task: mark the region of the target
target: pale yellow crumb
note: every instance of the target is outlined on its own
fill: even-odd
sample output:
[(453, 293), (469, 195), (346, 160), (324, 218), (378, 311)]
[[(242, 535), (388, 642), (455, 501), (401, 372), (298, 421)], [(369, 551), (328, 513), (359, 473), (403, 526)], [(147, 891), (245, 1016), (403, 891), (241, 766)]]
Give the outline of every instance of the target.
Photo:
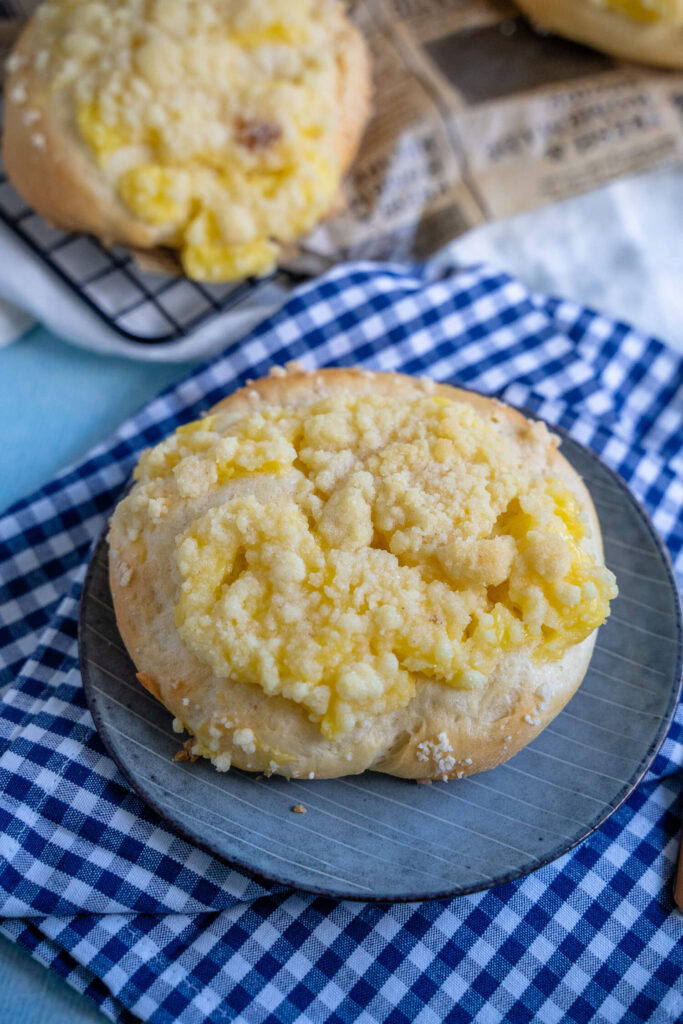
[[(425, 394), (408, 401), (370, 395), (321, 398), (304, 408), (261, 407), (223, 425), (217, 413), (179, 429), (174, 436), (143, 456), (136, 472), (139, 487), (122, 505), (136, 514), (135, 530), (150, 524), (169, 503), (158, 495), (174, 485), (182, 498), (197, 500), (234, 478), (263, 474), (294, 481), (277, 501), (268, 502), (244, 492), (198, 516), (177, 540), (177, 566), (183, 583), (175, 621), (185, 645), (218, 676), (244, 680), (305, 707), (329, 739), (343, 735), (370, 718), (406, 705), (414, 693), (418, 674), (461, 689), (481, 690), (502, 652), (532, 643), (540, 660), (559, 658), (567, 647), (584, 639), (604, 619), (613, 590), (613, 577), (579, 546), (586, 527), (574, 496), (556, 480), (537, 478), (498, 430), (470, 406)], [(454, 755), (437, 741), (427, 740), (418, 749), (418, 759), (430, 760), (439, 774), (452, 772)], [(237, 730), (233, 743), (253, 754), (253, 736)], [(546, 436), (529, 427), (530, 445)], [(274, 366), (270, 374), (279, 378), (286, 371)]]

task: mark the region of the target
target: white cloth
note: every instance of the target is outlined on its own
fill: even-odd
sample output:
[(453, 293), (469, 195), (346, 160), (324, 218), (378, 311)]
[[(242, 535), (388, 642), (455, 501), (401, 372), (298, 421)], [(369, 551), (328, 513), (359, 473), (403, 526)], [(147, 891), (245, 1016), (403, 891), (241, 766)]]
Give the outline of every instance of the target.
[(32, 317), (17, 307), (1, 298), (0, 299), (0, 348), (10, 344), (24, 333), (34, 322)]

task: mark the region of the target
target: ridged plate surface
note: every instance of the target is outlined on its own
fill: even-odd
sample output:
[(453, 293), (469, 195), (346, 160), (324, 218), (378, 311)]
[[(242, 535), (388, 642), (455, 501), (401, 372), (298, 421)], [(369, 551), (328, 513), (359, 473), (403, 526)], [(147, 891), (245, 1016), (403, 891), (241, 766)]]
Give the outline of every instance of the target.
[[(472, 778), (425, 786), (377, 774), (327, 781), (265, 780), (236, 770), (220, 775), (204, 759), (192, 764), (172, 761), (181, 741), (171, 730), (171, 715), (141, 688), (118, 633), (108, 585), (106, 540), (101, 540), (94, 553), (83, 596), (80, 627), (81, 665), (88, 701), (98, 729), (111, 754), (138, 793), (184, 835), (232, 864), (287, 885), (349, 899), (409, 900), (462, 894), (515, 879), (557, 858), (583, 840), (625, 799), (648, 767), (664, 737), (678, 700), (681, 671), (681, 628), (679, 602), (669, 562), (647, 518), (621, 481), (589, 452), (566, 437), (561, 450), (583, 477), (594, 499), (603, 530), (607, 564), (617, 575), (620, 591), (608, 623), (601, 629), (589, 671), (577, 695), (541, 735), (508, 763)], [(305, 815), (290, 812), (300, 802), (308, 809)]]

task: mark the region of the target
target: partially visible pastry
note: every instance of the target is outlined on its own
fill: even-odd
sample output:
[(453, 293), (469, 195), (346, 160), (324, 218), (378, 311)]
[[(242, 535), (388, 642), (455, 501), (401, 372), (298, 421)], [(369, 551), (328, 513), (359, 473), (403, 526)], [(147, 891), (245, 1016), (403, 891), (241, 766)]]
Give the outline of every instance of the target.
[(553, 32), (597, 49), (621, 59), (672, 68), (683, 68), (683, 0), (517, 0), (518, 5), (541, 30)]
[(283, 249), (315, 226), (337, 203), (341, 180), (355, 153), (368, 116), (370, 77), (366, 45), (336, 0), (120, 0), (45, 0), (27, 25), (9, 59), (6, 92), (3, 156), (10, 179), (28, 202), (48, 220), (66, 229), (89, 231), (104, 240), (141, 248), (166, 246), (177, 249), (187, 276), (218, 282), (272, 271)]
[(338, 369), (308, 373), (295, 369), (251, 383), (141, 456), (132, 489), (115, 510), (110, 529), (110, 578), (117, 622), (142, 684), (173, 713), (177, 731), (189, 730), (191, 753), (208, 757), (220, 771), (231, 767), (303, 778), (326, 778), (374, 770), (414, 779), (460, 777), (495, 766), (525, 745), (558, 713), (580, 684), (616, 587), (603, 562), (599, 526), (588, 492), (546, 428), (498, 402), (423, 379)]

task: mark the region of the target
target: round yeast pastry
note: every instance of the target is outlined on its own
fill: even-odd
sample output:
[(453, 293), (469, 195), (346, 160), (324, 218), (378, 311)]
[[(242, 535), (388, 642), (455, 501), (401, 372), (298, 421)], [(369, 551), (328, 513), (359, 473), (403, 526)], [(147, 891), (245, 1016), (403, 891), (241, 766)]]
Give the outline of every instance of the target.
[(177, 249), (187, 276), (201, 280), (224, 281), (272, 271), (283, 248), (307, 232), (337, 206), (341, 180), (354, 155), (369, 114), (370, 73), (365, 43), (338, 0), (117, 0), (44, 0), (26, 27), (8, 61), (3, 148), (6, 170), (15, 187), (42, 216), (65, 229), (91, 232), (104, 240), (142, 248), (165, 246)]
[(683, 0), (517, 0), (518, 5), (541, 30), (553, 32), (597, 49), (621, 59), (672, 68), (683, 68)]
[(110, 579), (118, 626), (144, 686), (174, 714), (176, 731), (189, 730), (191, 752), (209, 757), (218, 769), (238, 768), (297, 777), (333, 777), (372, 769), (409, 778), (449, 778), (487, 769), (512, 756), (554, 717), (578, 688), (590, 660), (596, 628), (605, 620), (616, 586), (603, 561), (598, 522), (588, 492), (546, 428), (493, 399), (407, 376), (338, 369), (305, 372), (294, 367), (252, 383), (141, 456), (132, 489), (115, 510), (110, 529)]

